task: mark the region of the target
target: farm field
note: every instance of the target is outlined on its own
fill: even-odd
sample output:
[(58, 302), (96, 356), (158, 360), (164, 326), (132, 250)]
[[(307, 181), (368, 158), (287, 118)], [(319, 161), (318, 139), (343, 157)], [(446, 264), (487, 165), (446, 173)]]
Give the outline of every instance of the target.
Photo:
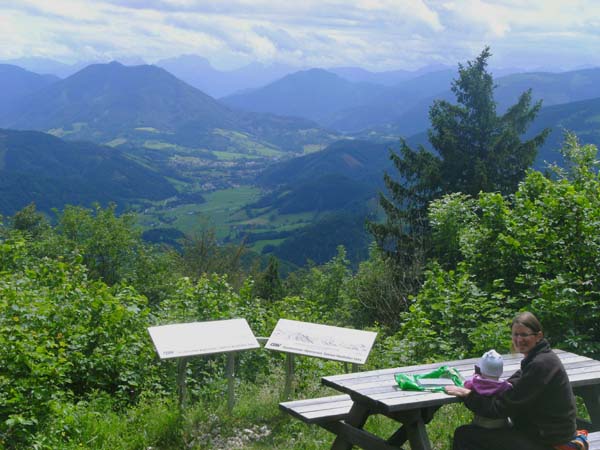
[[(254, 209), (249, 206), (261, 197), (261, 190), (251, 186), (239, 186), (203, 194), (205, 203), (191, 203), (174, 206), (163, 206), (157, 205), (139, 214), (138, 223), (143, 229), (158, 228), (175, 228), (186, 234), (193, 234), (204, 227), (214, 228), (218, 239), (240, 241), (246, 234), (259, 233), (263, 234), (291, 231), (305, 226), (311, 223), (315, 217), (313, 213), (302, 213), (282, 215), (270, 209)], [(284, 239), (265, 236), (265, 239), (250, 239), (248, 244), (251, 249), (260, 252), (265, 245), (279, 245)]]

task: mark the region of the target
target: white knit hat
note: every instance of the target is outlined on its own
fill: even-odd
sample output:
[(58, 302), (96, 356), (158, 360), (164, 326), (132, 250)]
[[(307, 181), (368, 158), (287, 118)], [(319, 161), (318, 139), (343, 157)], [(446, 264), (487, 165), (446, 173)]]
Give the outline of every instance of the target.
[(492, 377), (498, 378), (502, 375), (503, 371), (503, 360), (501, 355), (492, 349), (484, 354), (481, 358), (479, 366), (482, 375)]

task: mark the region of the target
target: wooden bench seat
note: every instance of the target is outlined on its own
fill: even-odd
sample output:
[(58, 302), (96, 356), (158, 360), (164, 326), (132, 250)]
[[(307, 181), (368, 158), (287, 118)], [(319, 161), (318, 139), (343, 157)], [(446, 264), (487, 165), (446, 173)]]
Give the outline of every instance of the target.
[[(343, 420), (346, 418), (352, 405), (352, 401), (348, 395), (333, 396), (302, 400), (283, 402), (279, 404), (280, 409), (293, 416), (309, 424), (318, 424)], [(600, 450), (600, 431), (588, 434), (589, 450)]]
[(589, 450), (600, 450), (600, 432), (589, 433), (588, 438), (589, 446)]
[(311, 399), (283, 402), (279, 404), (280, 409), (293, 416), (309, 424), (319, 424), (346, 419), (352, 405), (352, 401), (349, 395), (336, 395)]

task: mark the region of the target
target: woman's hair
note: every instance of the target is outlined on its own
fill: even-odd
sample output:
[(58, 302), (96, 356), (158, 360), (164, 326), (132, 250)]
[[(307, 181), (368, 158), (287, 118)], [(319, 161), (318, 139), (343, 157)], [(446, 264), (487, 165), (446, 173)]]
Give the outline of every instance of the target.
[(542, 326), (538, 319), (531, 312), (525, 311), (527, 312), (522, 312), (515, 316), (511, 324), (511, 328), (516, 324), (523, 325), (531, 330), (536, 333), (543, 332)]

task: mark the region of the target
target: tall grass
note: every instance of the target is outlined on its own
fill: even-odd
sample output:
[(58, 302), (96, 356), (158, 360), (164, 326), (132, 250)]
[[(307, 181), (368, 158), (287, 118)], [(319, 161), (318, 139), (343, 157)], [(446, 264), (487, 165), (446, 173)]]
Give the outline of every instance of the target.
[[(161, 396), (145, 396), (133, 407), (122, 409), (107, 395), (97, 395), (77, 404), (56, 404), (54, 418), (35, 439), (35, 450), (55, 449), (142, 450), (209, 449), (232, 450), (239, 449), (318, 450), (328, 448), (333, 440), (333, 435), (316, 425), (308, 425), (281, 412), (278, 407), (284, 383), (284, 375), (280, 369), (252, 383), (239, 382), (236, 388), (236, 404), (231, 412), (227, 412), (226, 395), (219, 394), (197, 399), (180, 413), (176, 398)], [(470, 420), (470, 414), (460, 403), (442, 407), (427, 428), (434, 450), (449, 450), (453, 429)], [(372, 416), (364, 428), (379, 436), (387, 437), (395, 433), (399, 423), (382, 416)], [(333, 393), (320, 385), (318, 375), (314, 373), (312, 379), (302, 380), (300, 389), (295, 392), (294, 398), (306, 398)]]

